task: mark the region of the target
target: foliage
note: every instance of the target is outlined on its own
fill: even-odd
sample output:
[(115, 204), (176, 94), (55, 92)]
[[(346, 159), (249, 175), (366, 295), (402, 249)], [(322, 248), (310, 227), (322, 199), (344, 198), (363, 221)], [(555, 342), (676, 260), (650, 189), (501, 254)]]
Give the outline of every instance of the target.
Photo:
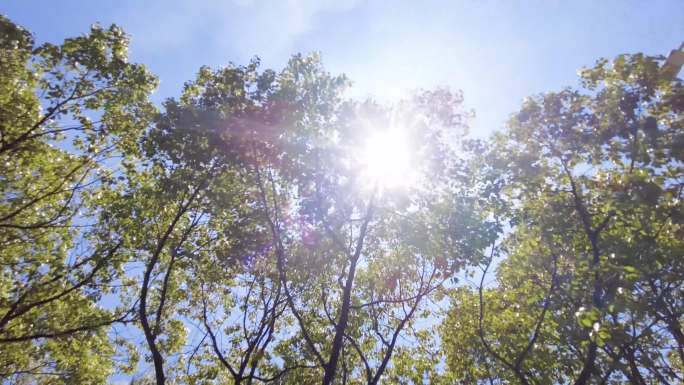
[(62, 45), (44, 44), (37, 46), (29, 33), (3, 16), (0, 20), (0, 163), (3, 171), (0, 180), (0, 260), (2, 264), (0, 279), (0, 374), (19, 382), (19, 377), (35, 375), (36, 382), (54, 382), (56, 378), (72, 383), (104, 381), (113, 370), (113, 350), (104, 326), (129, 320), (126, 309), (104, 309), (99, 306), (100, 300), (111, 291), (110, 285), (120, 273), (123, 260), (119, 253), (120, 240), (112, 238), (97, 246), (88, 241), (91, 235), (101, 231), (91, 220), (99, 208), (92, 203), (98, 191), (110, 188), (115, 170), (108, 166), (113, 156), (128, 162), (135, 156), (134, 145), (155, 109), (146, 98), (157, 82), (142, 66), (126, 62), (127, 36), (116, 25), (106, 29), (95, 25), (87, 35), (65, 40)]
[[(684, 381), (682, 194), (684, 84), (662, 70), (662, 58), (625, 54), (580, 72), (582, 87), (528, 97), (503, 131), (484, 141), (469, 140), (462, 94), (446, 89), (419, 91), (393, 105), (344, 99), (348, 78), (326, 72), (318, 55), (294, 55), (281, 71), (262, 69), (259, 60), (217, 68), (202, 67), (177, 97), (165, 100), (158, 110), (148, 99), (157, 82), (144, 66), (127, 62), (128, 38), (119, 27), (93, 26), (88, 34), (56, 44), (35, 45), (32, 35), (3, 16), (0, 20), (0, 194), (0, 376), (4, 383), (107, 383), (113, 374), (131, 376), (131, 384), (454, 384), (560, 384), (678, 383)], [(363, 154), (369, 138), (388, 133), (407, 136), (411, 167), (404, 184), (389, 187), (378, 175), (369, 177)]]
[(447, 342), (450, 368), (465, 382), (583, 383), (670, 383), (681, 381), (682, 337), (682, 234), (682, 176), (684, 87), (679, 79), (671, 80), (659, 72), (662, 59), (638, 55), (620, 55), (611, 63), (603, 59), (593, 68), (580, 71), (583, 90), (568, 89), (527, 99), (519, 112), (512, 117), (508, 130), (494, 137), (487, 153), (480, 158), (483, 183), (494, 187), (491, 202), (492, 215), (508, 224), (497, 245), (492, 245), (494, 257), (505, 257), (497, 266), (496, 284), (479, 286), (480, 294), (466, 289), (455, 290), (453, 309), (442, 329)]

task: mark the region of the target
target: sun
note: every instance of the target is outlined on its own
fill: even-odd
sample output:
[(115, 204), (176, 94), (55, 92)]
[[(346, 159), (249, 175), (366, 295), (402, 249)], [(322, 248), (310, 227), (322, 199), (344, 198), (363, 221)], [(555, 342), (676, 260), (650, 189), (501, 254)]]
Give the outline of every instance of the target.
[(361, 151), (359, 158), (363, 182), (383, 190), (405, 187), (412, 183), (414, 171), (412, 166), (413, 162), (410, 142), (407, 134), (399, 129), (390, 129), (377, 131), (368, 137)]

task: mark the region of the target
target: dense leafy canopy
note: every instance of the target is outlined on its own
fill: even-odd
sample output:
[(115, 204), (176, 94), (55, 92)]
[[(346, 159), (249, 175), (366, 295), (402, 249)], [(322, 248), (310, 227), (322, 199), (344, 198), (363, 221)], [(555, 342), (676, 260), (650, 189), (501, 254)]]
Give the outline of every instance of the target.
[(147, 97), (157, 82), (143, 66), (126, 63), (127, 36), (118, 28), (94, 26), (88, 35), (67, 40), (61, 45), (44, 44), (36, 47), (29, 33), (2, 16), (0, 20), (0, 96), (0, 161), (2, 172), (0, 179), (0, 236), (2, 269), (0, 281), (0, 371), (3, 377), (40, 373), (47, 380), (54, 375), (75, 383), (104, 381), (113, 371), (115, 350), (107, 334), (107, 325), (131, 320), (128, 309), (104, 309), (99, 306), (102, 297), (112, 292), (112, 285), (121, 273), (125, 258), (119, 253), (121, 240), (113, 237), (97, 243), (89, 241), (103, 230), (91, 220), (99, 209), (96, 203), (98, 195), (113, 188), (116, 168), (129, 162), (135, 153), (135, 143), (155, 110)]
[[(4, 383), (106, 383), (122, 376), (137, 384), (370, 384), (393, 383), (651, 384), (684, 382), (684, 237), (682, 203), (684, 148), (684, 84), (662, 70), (663, 58), (626, 54), (581, 71), (582, 88), (530, 97), (504, 130), (485, 142), (467, 139), (467, 117), (460, 94), (444, 89), (417, 92), (391, 106), (342, 98), (349, 80), (326, 72), (317, 55), (294, 55), (282, 71), (262, 70), (257, 59), (244, 66), (203, 67), (178, 95), (157, 108), (148, 100), (157, 80), (141, 65), (127, 62), (128, 38), (119, 27), (93, 26), (88, 34), (56, 44), (36, 45), (30, 33), (3, 17), (0, 21), (0, 264), (0, 376)], [(408, 183), (386, 186), (379, 175), (368, 175), (362, 154), (369, 139), (397, 132), (407, 138)]]
[[(682, 331), (684, 268), (684, 235), (682, 206), (684, 139), (684, 85), (661, 75), (658, 60), (641, 55), (621, 55), (611, 63), (604, 60), (580, 73), (584, 90), (567, 89), (530, 98), (512, 118), (507, 132), (497, 135), (479, 160), (483, 184), (490, 192), (486, 203), (492, 217), (508, 226), (492, 247), (492, 258), (505, 257), (498, 266), (494, 284), (486, 285), (484, 276), (476, 291), (461, 289), (454, 292), (452, 309), (442, 331), (447, 343), (447, 362), (462, 381), (542, 383), (677, 383), (682, 380), (683, 344)], [(485, 275), (492, 261), (486, 260)]]

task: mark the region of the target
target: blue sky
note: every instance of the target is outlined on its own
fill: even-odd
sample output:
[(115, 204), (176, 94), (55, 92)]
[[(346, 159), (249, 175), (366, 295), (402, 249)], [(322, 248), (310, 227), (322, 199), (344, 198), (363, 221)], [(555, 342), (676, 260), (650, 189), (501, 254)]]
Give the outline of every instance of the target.
[(684, 41), (684, 0), (619, 1), (501, 0), (424, 1), (304, 0), (261, 1), (257, 0), (160, 0), (76, 1), (4, 0), (0, 11), (34, 32), (39, 40), (57, 42), (66, 37), (86, 32), (93, 22), (120, 24), (132, 36), (131, 59), (145, 64), (162, 79), (155, 100), (178, 95), (183, 82), (192, 78), (201, 64), (217, 66), (230, 62), (244, 64), (254, 55), (260, 55), (266, 67), (281, 68), (292, 53), (321, 51), (326, 68), (335, 73), (344, 72), (355, 82), (348, 96), (360, 98), (371, 95), (382, 100), (393, 100), (412, 89), (434, 87), (440, 85), (463, 90), (467, 106), (477, 111), (471, 131), (479, 137), (499, 128), (526, 95), (577, 84), (576, 69), (591, 65), (598, 57), (612, 57), (620, 53), (641, 52), (664, 55)]

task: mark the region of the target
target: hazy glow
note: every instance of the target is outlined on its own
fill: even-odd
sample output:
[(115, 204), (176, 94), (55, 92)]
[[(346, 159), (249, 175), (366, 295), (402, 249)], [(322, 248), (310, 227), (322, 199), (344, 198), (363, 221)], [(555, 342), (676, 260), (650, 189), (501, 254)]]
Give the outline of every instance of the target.
[(383, 189), (407, 186), (412, 181), (413, 177), (411, 147), (406, 134), (400, 130), (396, 129), (373, 133), (367, 140), (361, 152), (359, 161), (362, 167), (362, 176), (365, 182)]

